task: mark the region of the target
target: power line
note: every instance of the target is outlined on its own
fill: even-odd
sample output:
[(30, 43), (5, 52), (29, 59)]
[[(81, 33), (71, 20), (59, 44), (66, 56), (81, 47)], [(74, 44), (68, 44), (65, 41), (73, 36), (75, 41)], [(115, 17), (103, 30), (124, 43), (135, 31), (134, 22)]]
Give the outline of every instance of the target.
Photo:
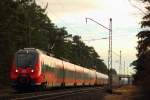
[[(70, 28), (71, 31), (77, 33), (79, 33), (73, 29), (73, 28), (68, 25), (67, 24), (64, 20), (61, 20), (62, 24), (63, 24), (69, 28)], [(57, 18), (59, 17), (50, 9), (47, 9), (51, 12), (48, 13), (50, 13)], [(47, 2), (47, 4), (48, 4), (48, 3)], [(59, 5), (60, 5), (60, 4), (59, 3)]]
[[(74, 31), (74, 29), (73, 30), (71, 26), (70, 28), (71, 24), (67, 25), (62, 19), (62, 21), (64, 24), (65, 25), (69, 28), (74, 32), (75, 32), (77, 35), (78, 31)], [(57, 3), (63, 10), (64, 8), (64, 7), (61, 3), (57, 1)], [(51, 9), (50, 11), (57, 17), (57, 16)], [(87, 31), (88, 30), (90, 29), (88, 28), (84, 29), (85, 28), (81, 28), (83, 29)], [(81, 29), (80, 25), (79, 28)], [(73, 27), (75, 28), (77, 27)]]
[[(71, 27), (70, 23), (69, 25), (63, 20), (61, 20), (62, 24), (63, 24), (69, 28), (72, 32), (77, 34), (79, 32), (75, 30)], [(47, 10), (51, 11), (48, 13), (50, 13), (57, 18), (58, 18), (57, 14), (55, 14), (55, 12), (50, 9)], [(64, 9), (64, 7), (61, 3), (57, 2), (58, 5), (63, 9)], [(90, 29), (88, 28), (84, 29), (86, 28), (81, 28), (87, 31), (88, 30)], [(108, 35), (110, 34), (106, 34), (104, 35)], [(81, 29), (80, 25), (79, 28)], [(76, 27), (75, 26), (75, 28), (76, 28)]]
[(132, 3), (131, 0), (128, 0), (128, 1), (131, 5), (132, 6), (140, 11), (144, 14), (146, 15), (146, 14), (143, 10)]
[[(60, 6), (61, 6), (62, 9), (64, 9), (64, 6), (59, 2), (56, 3)], [(89, 32), (89, 28), (81, 28), (87, 31), (88, 30)], [(69, 26), (67, 25), (71, 30), (73, 30), (70, 26), (72, 25)], [(53, 12), (54, 16), (56, 14), (51, 10)], [(110, 35), (106, 33), (105, 33), (105, 35)], [(66, 23), (64, 21), (61, 22)], [(108, 27), (102, 26), (106, 28)], [(81, 29), (80, 25), (79, 28)], [(76, 30), (75, 32), (77, 33)], [(65, 25), (66, 25), (66, 24), (65, 23)]]
[[(118, 36), (114, 36), (113, 40), (116, 40), (124, 38), (124, 39), (127, 38), (133, 38), (133, 36), (125, 35), (120, 36), (122, 35)], [(97, 41), (107, 39), (109, 37), (104, 37), (106, 38), (98, 38), (86, 39), (82, 41), (89, 41), (87, 42), (92, 41)], [(121, 36), (122, 38), (120, 38)], [(95, 34), (95, 36), (96, 36), (96, 35)], [(122, 37), (122, 36), (123, 36), (124, 37)]]
[[(70, 30), (76, 33), (78, 32), (76, 31), (68, 25), (67, 25), (65, 21), (61, 20), (62, 23), (69, 28), (70, 28)], [(50, 13), (54, 15), (54, 16), (58, 18), (56, 14), (51, 10), (50, 9)]]
[(94, 39), (84, 40), (82, 41), (93, 41), (100, 40), (109, 39), (107, 38), (102, 38), (98, 39)]
[[(59, 6), (61, 6), (62, 9), (64, 9), (64, 6), (59, 2), (57, 2)], [(85, 28), (81, 28), (83, 29), (87, 31), (88, 30), (89, 32), (89, 28), (84, 29)], [(80, 28), (82, 27), (78, 27)], [(60, 1), (61, 0), (59, 0), (59, 1)]]

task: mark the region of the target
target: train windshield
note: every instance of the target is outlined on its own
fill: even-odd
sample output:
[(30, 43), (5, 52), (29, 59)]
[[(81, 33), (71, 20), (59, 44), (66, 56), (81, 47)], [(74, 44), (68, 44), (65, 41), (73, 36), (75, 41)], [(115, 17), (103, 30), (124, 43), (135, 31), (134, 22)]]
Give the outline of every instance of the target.
[(36, 60), (36, 54), (34, 53), (18, 53), (16, 56), (16, 61), (17, 67), (29, 67), (33, 68), (35, 64)]

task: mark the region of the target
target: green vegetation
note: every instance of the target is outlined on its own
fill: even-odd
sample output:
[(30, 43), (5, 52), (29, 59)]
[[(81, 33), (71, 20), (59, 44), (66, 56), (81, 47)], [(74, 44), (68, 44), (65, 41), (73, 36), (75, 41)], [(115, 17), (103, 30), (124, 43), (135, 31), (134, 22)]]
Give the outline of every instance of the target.
[(135, 61), (133, 61), (132, 65), (134, 65), (136, 70), (136, 74), (134, 75), (135, 83), (141, 86), (142, 86), (144, 91), (147, 90), (149, 90), (150, 92), (150, 85), (149, 87), (150, 81), (150, 29), (149, 31), (150, 23), (150, 1), (148, 0), (139, 0), (142, 1), (145, 3), (146, 7), (145, 7), (147, 11), (145, 13), (143, 19), (143, 21), (141, 21), (141, 25), (142, 31), (141, 31), (137, 34), (138, 40), (139, 38), (138, 43), (137, 49), (138, 53), (137, 56), (137, 60)]
[(93, 48), (88, 46), (82, 41), (80, 36), (73, 36), (69, 34), (68, 33), (65, 29), (63, 26), (63, 28), (59, 28), (53, 23), (51, 21), (47, 15), (45, 11), (47, 7), (43, 8), (36, 4), (35, 0), (2, 0), (4, 1), (0, 1), (0, 10), (1, 14), (0, 19), (0, 80), (1, 84), (5, 83), (9, 83), (9, 76), (8, 78), (10, 68), (13, 58), (14, 53), (19, 49), (27, 47), (32, 47), (44, 50), (55, 55), (55, 57), (60, 58), (64, 58), (68, 60), (72, 63), (90, 68), (96, 68), (99, 72), (106, 73), (107, 73), (107, 68), (102, 59), (98, 59), (100, 58)]

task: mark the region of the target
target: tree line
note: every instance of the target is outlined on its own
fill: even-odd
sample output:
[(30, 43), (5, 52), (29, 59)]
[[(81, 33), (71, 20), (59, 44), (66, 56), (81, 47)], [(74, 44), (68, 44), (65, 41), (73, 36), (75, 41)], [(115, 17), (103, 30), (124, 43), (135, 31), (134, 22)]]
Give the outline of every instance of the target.
[[(72, 35), (67, 32), (65, 27), (60, 28), (55, 25), (55, 24), (51, 22), (50, 18), (47, 15), (45, 11), (47, 7), (46, 5), (45, 8), (41, 8), (35, 1), (36, 0), (3, 0), (5, 1), (0, 1), (0, 10), (1, 14), (0, 19), (0, 81), (5, 79), (9, 76), (9, 72), (13, 57), (15, 52), (21, 48), (30, 47), (41, 49), (50, 53), (54, 54), (55, 57), (60, 58), (64, 58), (68, 60), (72, 63), (83, 66), (89, 68), (94, 68), (98, 71), (106, 74), (108, 72), (107, 67), (103, 61), (93, 48), (88, 46), (82, 41), (80, 36), (75, 35), (75, 36)], [(114, 69), (113, 72), (115, 73)]]
[[(136, 70), (136, 74), (134, 76), (134, 80), (135, 84), (140, 86), (141, 88), (142, 86), (142, 90), (146, 92), (146, 91), (149, 91), (150, 91), (150, 85), (149, 87), (150, 81), (150, 28), (149, 30), (150, 26), (150, 0), (139, 0), (141, 3), (141, 1), (145, 4), (145, 8), (146, 10), (144, 14), (143, 12), (143, 18), (141, 22), (141, 31), (137, 34), (138, 42), (137, 48), (136, 48), (138, 52), (137, 55), (137, 60), (133, 61), (132, 64), (132, 65), (136, 66), (134, 67)], [(150, 92), (147, 92), (148, 93)]]

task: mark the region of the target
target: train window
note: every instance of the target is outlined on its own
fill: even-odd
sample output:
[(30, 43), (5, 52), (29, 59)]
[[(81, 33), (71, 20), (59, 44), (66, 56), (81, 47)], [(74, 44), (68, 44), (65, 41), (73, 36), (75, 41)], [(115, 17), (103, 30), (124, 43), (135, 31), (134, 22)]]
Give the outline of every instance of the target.
[(17, 67), (32, 67), (33, 68), (36, 61), (36, 54), (32, 53), (18, 53), (16, 56), (16, 61)]

